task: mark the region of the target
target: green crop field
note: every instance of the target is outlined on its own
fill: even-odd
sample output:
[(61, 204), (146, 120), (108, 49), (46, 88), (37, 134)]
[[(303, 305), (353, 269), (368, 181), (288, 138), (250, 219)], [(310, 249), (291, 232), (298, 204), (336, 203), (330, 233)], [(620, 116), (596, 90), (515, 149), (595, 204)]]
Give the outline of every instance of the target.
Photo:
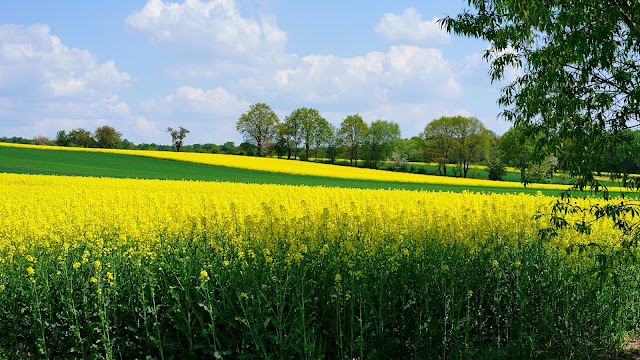
[(297, 185), (377, 189), (397, 189), (459, 192), (463, 191), (503, 193), (524, 193), (535, 194), (539, 191), (546, 195), (559, 195), (561, 190), (535, 189), (515, 189), (479, 186), (462, 186), (442, 184), (437, 185), (369, 180), (342, 179), (329, 177), (309, 176), (267, 172), (200, 164), (194, 163), (118, 154), (77, 151), (59, 151), (46, 149), (17, 148), (0, 146), (0, 172), (31, 174), (131, 178), (239, 182), (246, 183)]

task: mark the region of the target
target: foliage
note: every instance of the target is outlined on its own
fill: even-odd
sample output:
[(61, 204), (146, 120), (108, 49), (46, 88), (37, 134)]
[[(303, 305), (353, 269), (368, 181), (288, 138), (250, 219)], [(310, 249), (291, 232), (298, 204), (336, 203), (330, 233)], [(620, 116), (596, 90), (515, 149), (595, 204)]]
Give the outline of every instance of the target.
[(363, 157), (371, 167), (378, 168), (380, 164), (390, 157), (396, 143), (400, 138), (400, 129), (398, 124), (389, 121), (377, 120), (371, 123), (364, 133), (362, 137)]
[(506, 173), (506, 170), (500, 158), (496, 157), (489, 157), (486, 161), (488, 176), (489, 180), (502, 181)]
[(482, 123), (476, 117), (467, 117), (457, 116), (452, 118), (452, 137), (454, 138), (456, 151), (455, 153), (462, 170), (463, 177), (467, 177), (468, 171), (471, 163), (479, 160), (486, 156), (488, 152), (489, 144), (488, 132)]
[(391, 159), (391, 169), (393, 169), (393, 171), (402, 171), (406, 170), (407, 164), (407, 159), (402, 157), (399, 153), (395, 152), (392, 152)]
[(270, 145), (277, 135), (277, 129), (276, 125), (279, 121), (278, 117), (268, 105), (264, 103), (257, 103), (250, 106), (249, 111), (241, 115), (236, 124), (236, 128), (244, 137), (247, 142), (250, 142), (257, 147), (257, 155), (261, 157), (265, 155)]
[(35, 135), (33, 139), (33, 144), (36, 145), (46, 145), (49, 143), (49, 139), (47, 136), (41, 135)]
[[(588, 0), (565, 1), (553, 0), (542, 3), (535, 0), (518, 1), (510, 0), (470, 0), (473, 12), (467, 11), (453, 18), (447, 17), (441, 22), (449, 32), (481, 38), (491, 43), (484, 57), (490, 61), (492, 80), (499, 80), (505, 78), (505, 68), (520, 67), (524, 72), (503, 89), (499, 104), (505, 107), (503, 116), (515, 125), (529, 129), (536, 138), (535, 156), (544, 157), (557, 148), (561, 150), (561, 167), (577, 179), (573, 188), (580, 190), (591, 189), (597, 192), (603, 189), (605, 198), (609, 196), (608, 190), (595, 174), (608, 166), (612, 179), (620, 178), (631, 187), (640, 188), (640, 178), (628, 178), (619, 145), (627, 129), (638, 126), (640, 118), (640, 18), (640, 2), (623, 0), (604, 1)], [(638, 236), (637, 203), (623, 203), (609, 207), (594, 206), (584, 207), (572, 203), (569, 192), (552, 209), (550, 235), (556, 232), (553, 228), (572, 226), (580, 231), (589, 232), (588, 221), (567, 219), (568, 214), (592, 214), (613, 219), (615, 227), (625, 230), (625, 241), (621, 251), (613, 259), (624, 262), (628, 248)], [(603, 257), (610, 268), (614, 265), (607, 257)]]
[(107, 125), (96, 128), (94, 134), (94, 138), (98, 146), (102, 148), (115, 148), (119, 146), (122, 142), (121, 138), (122, 134), (112, 127)]
[(471, 117), (469, 118), (461, 116), (443, 117), (432, 121), (426, 125), (424, 130), (420, 135), (424, 142), (425, 150), (428, 158), (435, 160), (439, 165), (439, 172), (446, 176), (447, 174), (447, 164), (455, 159), (459, 164), (458, 174), (466, 178), (469, 167), (473, 161), (478, 161), (487, 154), (489, 145), (489, 139), (487, 130), (484, 126), (477, 118)]
[(72, 146), (76, 146), (88, 148), (89, 147), (95, 147), (96, 143), (92, 136), (91, 132), (85, 129), (81, 128), (77, 128), (70, 131), (67, 136), (69, 145)]
[[(594, 268), (597, 257), (615, 248), (619, 233), (597, 221), (590, 236), (564, 232), (555, 241), (541, 242), (537, 231), (545, 223), (530, 219), (538, 208), (548, 206), (551, 199), (541, 196), (342, 189), (198, 182), (107, 179), (1, 174), (3, 215), (0, 219), (0, 348), (17, 357), (138, 358), (220, 357), (241, 358), (384, 358), (391, 354), (400, 358), (480, 358), (497, 347), (523, 358), (569, 358), (587, 342), (590, 349), (606, 349), (639, 324), (638, 272), (631, 263), (617, 267), (611, 276)], [(600, 245), (581, 251), (566, 251), (568, 246), (592, 243)]]
[(527, 168), (535, 161), (535, 157), (534, 144), (535, 140), (528, 136), (526, 130), (516, 127), (511, 127), (508, 131), (503, 134), (499, 141), (500, 150), (503, 157), (509, 165), (514, 166), (520, 170), (521, 183), (525, 183), (526, 179), (525, 177)]
[(367, 126), (360, 115), (356, 114), (354, 115), (350, 115), (345, 118), (340, 125), (339, 134), (343, 144), (346, 146), (351, 166), (357, 166), (357, 162), (360, 157), (359, 151), (362, 145), (363, 136), (367, 129)]
[(167, 129), (172, 139), (173, 146), (175, 146), (176, 150), (176, 152), (180, 152), (181, 147), (182, 149), (184, 139), (186, 136), (190, 131), (181, 126), (176, 130), (172, 129), (174, 128), (168, 127)]
[(533, 183), (549, 183), (553, 177), (553, 176), (558, 165), (558, 160), (554, 155), (549, 155), (543, 162), (537, 163), (531, 165), (529, 169), (527, 181)]

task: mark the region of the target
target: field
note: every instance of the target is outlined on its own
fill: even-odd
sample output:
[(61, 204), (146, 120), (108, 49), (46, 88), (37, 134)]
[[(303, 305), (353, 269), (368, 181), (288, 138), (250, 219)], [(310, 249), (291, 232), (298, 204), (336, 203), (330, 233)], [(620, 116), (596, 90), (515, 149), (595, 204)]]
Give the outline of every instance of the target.
[[(636, 250), (612, 267), (603, 267), (602, 257), (619, 251), (621, 236), (608, 221), (598, 221), (589, 236), (566, 230), (554, 238), (541, 237), (539, 230), (548, 226), (546, 217), (534, 221), (534, 214), (548, 211), (555, 198), (541, 194), (525, 194), (522, 189), (494, 187), (518, 194), (393, 190), (389, 180), (340, 178), (312, 175), (291, 174), (245, 169), (120, 154), (0, 147), (0, 170), (28, 174), (0, 174), (0, 318), (0, 358), (183, 358), (370, 359), (401, 358), (434, 359), (586, 358), (585, 346), (593, 357), (615, 354), (623, 339), (640, 327), (640, 297)], [(398, 186), (415, 185), (417, 190), (464, 184), (434, 184), (406, 181)], [(280, 177), (297, 185), (266, 184)], [(575, 201), (586, 206), (603, 200), (586, 198)], [(169, 178), (219, 181), (157, 180)]]

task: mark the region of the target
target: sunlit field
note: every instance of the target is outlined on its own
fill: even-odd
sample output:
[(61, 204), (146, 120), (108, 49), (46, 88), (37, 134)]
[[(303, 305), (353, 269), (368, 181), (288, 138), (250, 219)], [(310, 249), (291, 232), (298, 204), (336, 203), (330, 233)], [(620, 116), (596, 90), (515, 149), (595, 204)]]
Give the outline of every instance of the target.
[[(280, 359), (355, 358), (449, 358), (568, 357), (580, 352), (585, 337), (589, 345), (602, 351), (613, 347), (639, 323), (638, 273), (630, 262), (602, 273), (596, 258), (617, 248), (621, 236), (606, 221), (598, 222), (589, 236), (565, 231), (552, 240), (540, 237), (538, 230), (546, 226), (545, 219), (534, 221), (532, 215), (547, 211), (554, 198), (543, 196), (356, 189), (182, 181), (67, 177), (63, 176), (0, 174), (0, 318), (0, 355), (19, 358), (32, 356), (47, 358), (276, 358)], [(584, 205), (598, 200), (582, 199)]]
[[(45, 149), (64, 151), (84, 151), (123, 154), (181, 161), (243, 169), (298, 175), (317, 176), (346, 179), (369, 180), (440, 185), (451, 185), (475, 187), (486, 187), (516, 189), (525, 189), (523, 184), (516, 182), (493, 181), (481, 179), (459, 178), (396, 172), (340, 166), (310, 162), (283, 160), (285, 159), (251, 157), (220, 154), (190, 153), (184, 153), (161, 151), (126, 150), (112, 149), (76, 148), (65, 147), (28, 145), (1, 143), (0, 146)], [(553, 184), (530, 184), (526, 186), (531, 189), (560, 190), (567, 190), (569, 185)], [(614, 192), (623, 189), (613, 187), (609, 189)]]

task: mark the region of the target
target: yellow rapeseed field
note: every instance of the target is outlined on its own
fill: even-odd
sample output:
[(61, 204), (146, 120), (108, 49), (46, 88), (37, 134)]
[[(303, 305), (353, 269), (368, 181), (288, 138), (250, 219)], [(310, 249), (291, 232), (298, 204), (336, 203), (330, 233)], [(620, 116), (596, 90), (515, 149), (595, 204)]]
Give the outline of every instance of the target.
[[(239, 249), (251, 242), (260, 241), (268, 244), (280, 241), (291, 242), (316, 250), (325, 246), (344, 245), (341, 241), (353, 238), (352, 234), (358, 234), (359, 248), (372, 250), (378, 247), (397, 247), (397, 253), (401, 255), (405, 241), (419, 244), (421, 239), (429, 238), (444, 241), (465, 243), (471, 248), (479, 246), (488, 238), (513, 239), (535, 238), (541, 225), (531, 219), (536, 212), (547, 208), (554, 199), (545, 196), (406, 191), (400, 190), (370, 190), (206, 182), (122, 179), (10, 174), (0, 174), (0, 214), (0, 263), (18, 256), (25, 256), (37, 249), (47, 248), (57, 254), (61, 248), (65, 250), (86, 245), (98, 255), (121, 247), (142, 253), (154, 251), (162, 241), (201, 233), (222, 234), (235, 238)], [(595, 228), (592, 236), (602, 241), (616, 238), (608, 223)], [(560, 239), (566, 243), (585, 240), (576, 234), (567, 234)]]

